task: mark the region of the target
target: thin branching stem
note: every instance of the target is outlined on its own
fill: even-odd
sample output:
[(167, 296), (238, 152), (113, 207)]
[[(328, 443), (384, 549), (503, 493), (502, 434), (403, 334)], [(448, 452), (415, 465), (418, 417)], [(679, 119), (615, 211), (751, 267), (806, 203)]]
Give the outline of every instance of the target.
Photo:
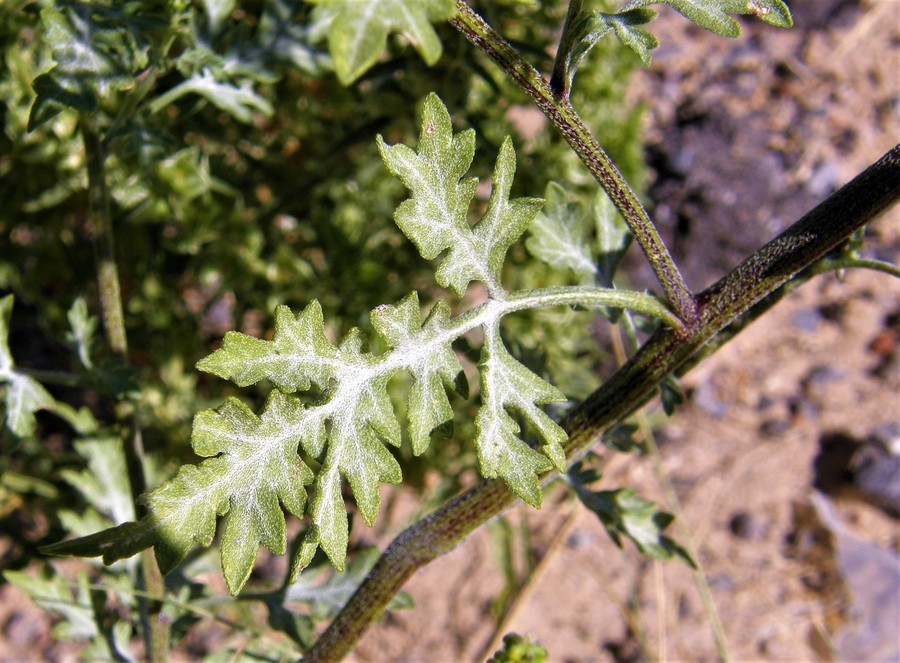
[[(783, 283), (815, 263), (857, 231), (900, 200), (900, 144), (699, 296), (700, 322), (695, 330), (660, 329), (599, 389), (577, 407), (563, 423), (570, 436), (565, 448), (569, 460), (581, 456), (610, 428), (648, 401), (655, 394), (659, 384), (685, 364), (721, 331), (753, 307), (756, 315), (779, 300)], [(459, 544), (467, 536), (518, 501), (501, 481), (483, 481), (403, 531), (387, 548), (371, 572), (306, 657), (307, 663), (337, 662), (347, 655), (413, 573)], [(557, 475), (549, 472), (544, 478), (548, 481)]]
[(894, 264), (889, 262), (873, 259), (867, 259), (850, 256), (841, 256), (836, 258), (824, 260), (814, 267), (814, 272), (818, 274), (830, 271), (841, 271), (851, 269), (866, 269), (883, 273), (892, 276), (896, 278), (900, 278), (900, 266)]
[[(695, 565), (694, 578), (721, 663), (728, 663), (732, 660), (725, 632), (708, 583), (701, 559), (697, 551), (690, 528), (685, 525), (684, 512), (673, 486), (664, 469), (661, 456), (649, 418), (642, 412), (637, 415), (638, 426), (652, 462), (656, 476), (666, 496), (667, 506), (680, 525), (681, 543)], [(633, 320), (627, 312), (622, 316), (626, 334), (617, 326), (612, 327), (611, 338), (614, 354), (620, 365), (625, 363), (627, 356), (638, 349)], [(626, 352), (626, 342), (629, 348)]]
[(108, 187), (106, 183), (104, 166), (105, 158), (105, 147), (102, 139), (88, 118), (81, 121), (81, 131), (84, 143), (88, 174), (88, 196), (90, 219), (93, 229), (95, 257), (97, 272), (98, 288), (103, 324), (108, 344), (113, 353), (124, 357), (127, 353), (127, 343), (118, 272), (115, 260), (115, 248), (110, 211)]
[[(112, 353), (127, 361), (128, 345), (115, 251), (115, 246), (110, 207), (110, 200), (105, 171), (106, 149), (103, 139), (89, 118), (82, 117), (80, 125), (85, 151), (88, 173), (88, 194), (90, 219), (94, 233), (94, 246), (100, 304), (105, 334)], [(141, 601), (147, 626), (148, 659), (154, 663), (161, 663), (168, 659), (169, 625), (159, 614), (165, 594), (165, 584), (151, 547), (141, 553), (142, 580), (149, 594), (156, 598), (152, 601)], [(147, 490), (142, 437), (132, 408), (121, 408), (120, 413), (131, 412), (132, 433), (130, 441), (124, 447), (134, 501)]]
[(614, 204), (645, 254), (674, 312), (688, 327), (696, 323), (697, 313), (694, 299), (672, 257), (635, 193), (583, 122), (567, 98), (556, 95), (542, 75), (462, 0), (457, 0), (457, 14), (450, 23), (471, 42), (495, 61), (503, 70), (534, 102), (563, 135), (568, 143), (587, 167)]

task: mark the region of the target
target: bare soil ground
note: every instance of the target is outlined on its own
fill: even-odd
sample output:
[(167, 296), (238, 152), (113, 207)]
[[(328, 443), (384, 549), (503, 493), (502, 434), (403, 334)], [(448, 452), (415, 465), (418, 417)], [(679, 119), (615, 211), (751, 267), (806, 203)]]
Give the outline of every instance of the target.
[[(843, 279), (826, 275), (802, 287), (683, 381), (689, 402), (657, 431), (663, 469), (682, 507), (673, 535), (692, 541), (712, 596), (732, 661), (900, 660), (897, 554), (900, 545), (897, 519), (861, 500), (842, 483), (847, 463), (828, 473), (826, 458), (846, 459), (857, 443), (900, 422), (900, 284), (884, 275), (854, 272)], [(705, 287), (892, 146), (900, 133), (900, 1), (797, 0), (791, 3), (797, 27), (786, 32), (744, 21), (744, 38), (732, 43), (685, 26), (680, 18), (664, 15), (655, 29), (662, 46), (634, 95), (650, 104), (651, 161), (656, 171), (652, 210), (693, 288)], [(614, 546), (595, 519), (551, 489), (542, 512), (517, 507), (506, 518), (528, 529), (539, 564), (500, 631), (531, 634), (549, 649), (551, 661), (715, 660), (714, 621), (704, 607), (691, 570), (676, 563), (655, 564)], [(417, 609), (389, 614), (367, 635), (352, 661), (437, 663), (478, 660), (499, 627), (490, 606), (505, 584), (486, 530), (417, 574), (407, 586)], [(74, 660), (75, 651), (52, 644), (48, 618), (7, 585), (0, 590), (0, 661)], [(634, 486), (640, 494), (666, 505), (659, 474), (650, 459), (611, 457), (604, 476), (606, 487)], [(895, 210), (870, 227), (870, 245), (879, 258), (900, 259), (900, 211)], [(881, 596), (858, 588), (853, 575), (866, 563), (877, 569), (861, 586), (882, 590)], [(629, 263), (635, 283), (652, 285), (639, 259)], [(815, 485), (832, 494), (817, 510), (810, 505)], [(383, 545), (403, 524), (399, 520), (378, 542)]]

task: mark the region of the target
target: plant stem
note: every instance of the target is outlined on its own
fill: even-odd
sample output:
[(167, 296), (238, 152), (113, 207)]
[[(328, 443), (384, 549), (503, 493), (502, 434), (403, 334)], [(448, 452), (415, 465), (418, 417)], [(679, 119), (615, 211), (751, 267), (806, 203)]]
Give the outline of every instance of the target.
[[(674, 488), (664, 469), (660, 452), (649, 420), (645, 413), (640, 413), (636, 417), (642, 438), (652, 461), (655, 473), (666, 497), (668, 509), (673, 513), (680, 526), (681, 540), (685, 549), (695, 566), (694, 576), (696, 587), (701, 599), (721, 663), (729, 663), (731, 658), (725, 632), (714, 601), (701, 560), (694, 545), (692, 532), (684, 523), (684, 513)], [(627, 356), (625, 344), (620, 327), (612, 326), (611, 337), (614, 353), (620, 365), (625, 363)], [(630, 315), (626, 314), (622, 315), (626, 332), (633, 332), (634, 326)], [(628, 333), (629, 347), (634, 337), (633, 333)], [(665, 631), (660, 627), (659, 631), (662, 635)]]
[[(701, 321), (695, 330), (660, 329), (600, 388), (574, 410), (563, 424), (570, 436), (566, 446), (567, 459), (577, 458), (591, 447), (610, 428), (652, 398), (661, 381), (685, 364), (722, 330), (757, 303), (755, 314), (779, 300), (779, 286), (817, 261), (900, 199), (900, 144), (699, 296)], [(352, 650), (361, 637), (415, 571), (459, 544), (464, 538), (517, 502), (517, 498), (500, 481), (482, 481), (405, 530), (389, 545), (371, 572), (306, 657), (307, 663), (338, 662)], [(556, 475), (551, 472), (544, 476), (547, 481)]]
[(666, 497), (667, 507), (676, 517), (680, 524), (681, 539), (688, 554), (696, 566), (693, 573), (695, 582), (714, 640), (720, 663), (728, 663), (732, 661), (726, 635), (713, 598), (712, 593), (690, 530), (684, 523), (684, 513), (674, 488), (664, 469), (660, 452), (647, 417), (642, 414), (637, 418), (659, 482)]
[(840, 257), (838, 258), (825, 260), (815, 266), (815, 273), (852, 269), (867, 269), (887, 274), (896, 278), (900, 278), (900, 266), (884, 261), (872, 259), (865, 259), (853, 257)]
[(89, 209), (93, 230), (95, 257), (97, 269), (98, 291), (104, 328), (109, 346), (115, 355), (127, 356), (127, 342), (118, 273), (115, 261), (115, 247), (110, 215), (109, 194), (104, 172), (105, 148), (101, 138), (88, 119), (82, 119), (81, 130), (84, 141), (89, 183), (88, 189)]
[(450, 23), (471, 42), (495, 61), (504, 71), (535, 103), (561, 133), (598, 182), (622, 216), (649, 261), (674, 312), (688, 327), (696, 323), (697, 313), (694, 299), (666, 246), (635, 193), (579, 117), (567, 98), (557, 97), (541, 74), (462, 0), (457, 0), (457, 14)]
[[(81, 117), (80, 127), (84, 143), (88, 173), (89, 214), (93, 225), (94, 247), (101, 312), (106, 337), (112, 352), (127, 361), (128, 349), (118, 272), (115, 257), (115, 246), (110, 209), (109, 195), (104, 166), (106, 155), (105, 143), (89, 118)], [(141, 601), (147, 625), (146, 632), (148, 659), (154, 663), (161, 663), (168, 659), (169, 624), (161, 618), (162, 601), (165, 597), (165, 585), (151, 547), (141, 552), (141, 572), (144, 585), (154, 601)], [(135, 502), (147, 490), (142, 439), (132, 408), (120, 408), (120, 412), (130, 409), (132, 413), (131, 441), (124, 446), (133, 498)]]

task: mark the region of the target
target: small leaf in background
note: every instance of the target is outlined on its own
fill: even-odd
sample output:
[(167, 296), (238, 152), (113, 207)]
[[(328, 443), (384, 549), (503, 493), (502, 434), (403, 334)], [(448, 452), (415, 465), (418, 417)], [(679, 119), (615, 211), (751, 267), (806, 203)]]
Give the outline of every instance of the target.
[(626, 253), (632, 241), (632, 236), (625, 222), (621, 217), (612, 202), (604, 192), (598, 191), (594, 199), (592, 207), (595, 225), (597, 265), (600, 285), (604, 287), (613, 287), (613, 279), (619, 264)]
[(632, 49), (641, 59), (645, 66), (650, 64), (650, 51), (658, 46), (656, 38), (638, 26), (649, 23), (657, 18), (657, 12), (645, 9), (623, 9), (616, 13), (606, 13), (595, 10), (591, 12), (581, 11), (581, 0), (573, 0), (570, 6), (554, 65), (551, 81), (551, 87), (558, 96), (565, 99), (569, 97), (575, 74), (581, 63), (595, 45), (611, 31), (625, 45)]
[(657, 14), (651, 10), (634, 9), (613, 14), (595, 14), (596, 20), (600, 21), (613, 30), (620, 42), (631, 49), (641, 60), (645, 67), (651, 65), (651, 51), (659, 46), (657, 38), (639, 26), (645, 25), (655, 19)]
[(53, 628), (53, 636), (62, 640), (91, 639), (99, 634), (89, 590), (87, 573), (83, 573), (78, 576), (77, 590), (73, 590), (70, 582), (60, 575), (53, 573), (48, 567), (36, 578), (23, 572), (13, 571), (6, 571), (2, 574), (8, 582), (27, 595), (39, 606), (62, 617), (62, 621)]
[(117, 525), (136, 519), (127, 466), (121, 438), (84, 439), (75, 441), (74, 446), (79, 455), (87, 461), (87, 469), (82, 471), (62, 470), (61, 477), (70, 485), (77, 490), (94, 509)]
[(588, 228), (583, 207), (568, 202), (567, 195), (562, 186), (555, 182), (550, 182), (546, 188), (544, 206), (529, 228), (530, 237), (526, 241), (526, 247), (532, 255), (558, 270), (571, 269), (579, 283), (583, 285), (593, 285), (597, 271), (597, 267), (591, 253)]
[(293, 642), (300, 646), (301, 650), (307, 650), (313, 646), (316, 637), (315, 622), (309, 615), (301, 614), (287, 608), (283, 603), (283, 597), (279, 595), (262, 601), (267, 611), (267, 624), (274, 631), (283, 633)]
[(508, 633), (503, 638), (503, 646), (486, 663), (545, 663), (548, 659), (548, 652), (543, 646), (527, 637), (512, 633)]
[(229, 18), (235, 7), (235, 0), (203, 0), (203, 8), (209, 22), (210, 27), (210, 31), (214, 34), (218, 32), (221, 25)]
[(565, 24), (552, 75), (551, 86), (560, 97), (568, 98), (576, 71), (582, 61), (601, 38), (612, 31), (622, 44), (633, 50), (646, 67), (651, 63), (651, 51), (658, 47), (658, 39), (641, 27), (655, 20), (657, 12), (646, 8), (655, 5), (668, 5), (699, 26), (725, 37), (738, 37), (741, 33), (739, 24), (728, 14), (753, 15), (765, 22), (783, 28), (792, 27), (792, 18), (789, 10), (782, 0), (633, 0), (613, 14), (595, 10), (589, 13), (581, 10), (581, 2), (573, 2)]
[(104, 361), (97, 366), (91, 374), (95, 384), (101, 390), (119, 399), (131, 397), (137, 397), (140, 393), (140, 386), (137, 380), (137, 372), (135, 368), (123, 359), (118, 357), (114, 357)]
[[(565, 190), (555, 182), (551, 182), (545, 191), (546, 201), (544, 208), (537, 216), (530, 228), (531, 237), (526, 241), (526, 247), (537, 258), (558, 269), (572, 269), (581, 285), (599, 285), (606, 288), (613, 287), (613, 278), (620, 262), (631, 244), (632, 237), (625, 223), (606, 194), (601, 191), (597, 192), (588, 211), (582, 206), (568, 202)], [(587, 217), (589, 213), (592, 217), (594, 236), (591, 242), (591, 230)]]
[(305, 10), (304, 4), (298, 0), (268, 0), (265, 4), (256, 35), (256, 40), (261, 56), (285, 63), (300, 71), (313, 75), (333, 70), (331, 59), (327, 51), (312, 45), (325, 39), (330, 22), (304, 16), (297, 13)]
[(640, 430), (636, 424), (626, 422), (618, 425), (611, 430), (604, 434), (601, 441), (603, 445), (609, 448), (622, 453), (629, 453), (644, 454), (644, 449), (643, 444), (635, 440), (634, 436)]
[[(302, 603), (308, 606), (314, 619), (326, 619), (334, 617), (360, 585), (379, 558), (378, 548), (371, 547), (359, 551), (351, 562), (343, 572), (336, 572), (323, 566), (324, 572), (304, 574), (295, 582), (287, 587), (284, 597), (284, 603)], [(400, 592), (388, 606), (388, 610), (410, 609), (413, 600), (404, 592)]]
[(740, 25), (727, 14), (753, 15), (765, 22), (775, 26), (784, 28), (791, 27), (793, 23), (789, 9), (782, 0), (633, 0), (622, 8), (621, 12), (662, 4), (672, 7), (691, 21), (705, 29), (725, 37), (737, 37), (741, 35)]
[(173, 88), (164, 95), (156, 98), (151, 105), (151, 111), (158, 111), (181, 97), (192, 93), (202, 97), (240, 122), (249, 123), (253, 121), (254, 113), (258, 112), (267, 117), (271, 116), (274, 110), (270, 102), (252, 89), (252, 80), (243, 80), (237, 85), (229, 81), (219, 81), (209, 69), (203, 69)]
[(9, 347), (9, 327), (14, 300), (13, 294), (0, 299), (0, 385), (3, 389), (6, 414), (5, 422), (8, 429), (19, 437), (27, 437), (34, 434), (36, 423), (35, 412), (42, 409), (53, 409), (56, 405), (56, 401), (39, 382), (15, 369), (15, 365)]
[(349, 85), (367, 71), (375, 62), (385, 48), (388, 36), (393, 33), (401, 33), (410, 41), (427, 65), (433, 65), (440, 57), (443, 48), (432, 24), (450, 19), (455, 13), (454, 0), (309, 0), (320, 7), (320, 21), (323, 13), (330, 19), (328, 42), (338, 78), (345, 85)]
[(116, 91), (134, 86), (136, 75), (149, 64), (149, 55), (155, 33), (167, 25), (166, 19), (145, 12), (140, 3), (121, 3), (111, 6), (96, 2), (83, 3), (73, 2), (62, 5), (58, 8), (46, 7), (41, 10), (42, 35), (57, 65), (34, 80), (34, 89), (37, 94), (28, 122), (29, 132), (66, 108), (72, 108), (84, 112), (92, 111)]
[(660, 397), (663, 408), (666, 415), (671, 416), (675, 411), (678, 406), (684, 403), (684, 397), (678, 380), (673, 376), (669, 376), (659, 385)]
[(26, 595), (37, 605), (48, 612), (58, 615), (61, 619), (52, 629), (51, 634), (54, 639), (63, 642), (87, 642), (87, 647), (83, 653), (84, 660), (134, 661), (130, 651), (131, 624), (126, 620), (120, 620), (109, 629), (102, 621), (104, 595), (91, 589), (87, 573), (80, 573), (73, 588), (73, 583), (47, 566), (43, 568), (38, 577), (33, 577), (27, 573), (15, 571), (4, 571), (3, 578)]
[(609, 535), (617, 545), (621, 547), (623, 537), (632, 541), (641, 553), (653, 559), (664, 560), (677, 559), (694, 568), (694, 563), (684, 549), (662, 533), (675, 518), (670, 514), (659, 511), (654, 503), (637, 496), (631, 488), (606, 491), (592, 491), (587, 486), (599, 478), (597, 472), (578, 463), (568, 473), (569, 482), (584, 505), (598, 517)]
[(82, 366), (90, 370), (93, 366), (91, 359), (91, 350), (99, 320), (89, 314), (85, 300), (79, 296), (73, 303), (67, 314), (71, 331), (67, 332), (65, 339), (76, 351)]

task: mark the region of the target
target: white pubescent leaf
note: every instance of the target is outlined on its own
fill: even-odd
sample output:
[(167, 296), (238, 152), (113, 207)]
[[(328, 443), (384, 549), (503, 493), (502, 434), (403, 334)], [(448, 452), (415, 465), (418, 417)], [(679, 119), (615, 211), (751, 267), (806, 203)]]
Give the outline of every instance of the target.
[[(413, 293), (395, 306), (380, 306), (372, 312), (373, 326), (395, 352), (406, 356), (407, 368), (413, 379), (409, 394), (407, 411), (413, 454), (420, 455), (428, 447), (432, 431), (452, 421), (454, 414), (447, 395), (448, 390), (454, 388), (465, 379), (460, 362), (449, 343), (434, 343), (450, 326), (450, 308), (443, 302), (437, 302), (424, 323), (422, 323), (417, 293)], [(424, 351), (420, 348), (432, 348), (438, 346), (435, 350)]]
[(309, 0), (313, 4), (320, 5), (320, 10), (316, 20), (323, 20), (323, 13), (329, 21), (328, 40), (338, 79), (347, 86), (365, 73), (376, 61), (384, 49), (389, 35), (393, 33), (401, 33), (410, 41), (428, 65), (434, 65), (440, 57), (442, 50), (441, 43), (431, 23), (449, 20), (455, 13), (454, 0)]
[(259, 417), (237, 399), (229, 399), (219, 409), (201, 412), (195, 418), (192, 444), (196, 454), (210, 458), (197, 466), (184, 466), (174, 478), (143, 498), (157, 539), (157, 553), (160, 566), (165, 573), (178, 565), (194, 544), (209, 545), (215, 533), (217, 516), (226, 515), (221, 548), (223, 569), (230, 591), (236, 594), (247, 580), (260, 545), (277, 554), (283, 554), (286, 547), (283, 507), (298, 518), (304, 515), (307, 486), (314, 476), (297, 454), (302, 431), (308, 426), (308, 413), (299, 401), (274, 390)]
[(76, 450), (87, 462), (88, 470), (77, 472), (65, 469), (61, 474), (62, 478), (82, 494), (90, 505), (117, 525), (136, 519), (131, 489), (122, 440), (118, 438), (79, 439), (74, 443)]
[(564, 188), (555, 182), (550, 182), (545, 192), (545, 205), (529, 228), (530, 236), (525, 245), (531, 254), (557, 269), (571, 269), (579, 283), (587, 285), (594, 283), (597, 267), (592, 257), (584, 209), (569, 203)]
[[(490, 325), (485, 330), (485, 340), (479, 365), (482, 385), (482, 404), (475, 421), (477, 434), (476, 442), (482, 475), (489, 478), (500, 477), (523, 500), (536, 507), (540, 506), (542, 498), (539, 475), (554, 468), (565, 471), (565, 455), (562, 444), (567, 438), (566, 433), (538, 405), (567, 400), (561, 392), (528, 369), (512, 357), (503, 345), (497, 325)], [(536, 431), (542, 442), (543, 455), (530, 447), (521, 439), (520, 427), (509, 413), (513, 412), (521, 417)]]
[(86, 302), (83, 298), (79, 297), (73, 303), (67, 314), (71, 331), (66, 336), (66, 340), (75, 348), (82, 366), (88, 369), (92, 369), (91, 347), (98, 324), (97, 318), (89, 315)]
[(737, 37), (741, 34), (740, 25), (729, 14), (753, 15), (765, 22), (778, 27), (789, 27), (793, 24), (790, 11), (782, 0), (632, 0), (619, 11), (621, 13), (654, 5), (667, 5), (672, 7), (684, 16), (704, 29), (726, 37)]
[(509, 199), (509, 192), (515, 170), (515, 154), (509, 137), (503, 142), (494, 170), (492, 191), (486, 212), (474, 228), (469, 226), (467, 213), (477, 187), (477, 179), (464, 177), (474, 157), (474, 132), (470, 130), (454, 135), (448, 110), (433, 92), (425, 101), (418, 151), (401, 144), (389, 147), (379, 135), (378, 146), (387, 168), (404, 183), (412, 195), (396, 209), (394, 217), (399, 227), (417, 247), (423, 257), (430, 260), (447, 251), (436, 272), (437, 283), (462, 295), (471, 281), (476, 280), (485, 284), (492, 296), (501, 296), (500, 272), (506, 252), (524, 231), (541, 207), (543, 201), (531, 198)]

